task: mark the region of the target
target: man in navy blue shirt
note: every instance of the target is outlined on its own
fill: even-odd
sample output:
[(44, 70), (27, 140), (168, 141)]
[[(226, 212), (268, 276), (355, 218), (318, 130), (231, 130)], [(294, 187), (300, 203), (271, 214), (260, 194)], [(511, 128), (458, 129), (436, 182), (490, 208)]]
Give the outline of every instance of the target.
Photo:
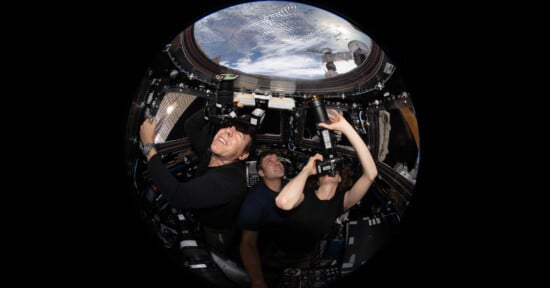
[(288, 180), (284, 179), (285, 173), (285, 168), (276, 153), (272, 151), (264, 151), (258, 156), (257, 165), (257, 171), (262, 180), (252, 186), (241, 208), (239, 223), (242, 233), (240, 248), (240, 252), (242, 263), (249, 276), (251, 287), (256, 288), (275, 287), (279, 281), (280, 271), (271, 271), (268, 264), (274, 263), (269, 251), (273, 251), (272, 245), (279, 234), (286, 212), (276, 206), (275, 199)]

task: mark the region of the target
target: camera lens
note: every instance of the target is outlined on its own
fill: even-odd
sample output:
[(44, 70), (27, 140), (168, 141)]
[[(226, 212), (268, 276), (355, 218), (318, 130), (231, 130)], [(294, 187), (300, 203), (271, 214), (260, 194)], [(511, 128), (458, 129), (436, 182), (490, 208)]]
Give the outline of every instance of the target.
[(318, 124), (322, 122), (329, 124), (331, 123), (328, 118), (328, 115), (324, 103), (324, 95), (313, 95), (305, 102), (309, 104), (316, 120), (316, 128), (319, 130), (321, 138), (325, 151), (325, 155), (330, 158), (334, 158), (334, 149), (335, 137), (333, 132), (327, 129), (321, 128)]
[(310, 103), (311, 110), (312, 110), (314, 114), (316, 119), (316, 123), (324, 122), (325, 123), (329, 124), (330, 122), (328, 118), (328, 114), (327, 114), (323, 100), (324, 99), (323, 95), (313, 95), (308, 99), (307, 103)]
[(232, 105), (233, 103), (233, 93), (234, 95), (233, 86), (233, 81), (224, 80), (220, 82), (220, 84), (219, 89), (217, 95), (217, 103), (223, 105), (223, 106)]

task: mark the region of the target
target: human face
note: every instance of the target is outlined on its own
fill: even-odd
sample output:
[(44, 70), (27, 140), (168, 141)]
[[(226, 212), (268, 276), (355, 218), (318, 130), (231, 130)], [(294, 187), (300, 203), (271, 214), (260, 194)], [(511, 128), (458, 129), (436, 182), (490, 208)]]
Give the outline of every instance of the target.
[(337, 183), (341, 182), (341, 177), (339, 172), (335, 172), (337, 173), (333, 176), (330, 176), (330, 174), (326, 174), (319, 176), (319, 183), (320, 185), (332, 183), (339, 184)]
[(243, 160), (247, 158), (249, 152), (244, 152), (246, 146), (251, 140), (251, 136), (242, 132), (237, 130), (234, 126), (230, 126), (225, 128), (221, 128), (215, 135), (210, 147), (213, 154), (217, 155), (219, 158), (232, 161), (236, 159)]
[(260, 176), (269, 179), (282, 178), (284, 177), (285, 169), (279, 158), (276, 154), (270, 154), (263, 158), (261, 162), (261, 168), (258, 172)]

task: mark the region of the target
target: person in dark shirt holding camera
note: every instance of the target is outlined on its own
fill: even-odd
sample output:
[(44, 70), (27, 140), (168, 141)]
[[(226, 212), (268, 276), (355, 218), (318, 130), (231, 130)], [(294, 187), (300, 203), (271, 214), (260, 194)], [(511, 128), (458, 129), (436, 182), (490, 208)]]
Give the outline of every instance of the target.
[(151, 178), (170, 205), (176, 208), (186, 209), (192, 211), (198, 221), (202, 226), (206, 243), (214, 250), (226, 255), (232, 247), (238, 247), (238, 232), (236, 225), (241, 205), (247, 190), (247, 186), (244, 162), (248, 157), (253, 148), (254, 142), (253, 133), (240, 125), (232, 124), (226, 127), (219, 128), (212, 136), (213, 130), (209, 128), (209, 121), (205, 120), (204, 110), (199, 110), (186, 120), (184, 129), (187, 136), (190, 140), (193, 148), (199, 156), (199, 166), (195, 176), (187, 182), (182, 182), (175, 178), (160, 158), (154, 146), (155, 130), (157, 120), (145, 119), (140, 128), (140, 137), (144, 147), (148, 147), (144, 151), (148, 164), (148, 168)]
[[(331, 109), (328, 115), (331, 124), (320, 122), (318, 126), (331, 130), (341, 131), (348, 139), (355, 151), (362, 167), (362, 173), (348, 191), (340, 191), (340, 184), (342, 177), (339, 172), (319, 175), (317, 167), (318, 161), (324, 160), (324, 156), (318, 153), (310, 157), (307, 163), (297, 175), (286, 184), (275, 199), (277, 207), (290, 211), (285, 221), (286, 229), (284, 235), (280, 240), (280, 244), (285, 252), (289, 267), (309, 268), (319, 242), (331, 229), (339, 216), (363, 198), (374, 181), (378, 173), (374, 160), (367, 146), (360, 136), (349, 122), (335, 110)], [(318, 176), (317, 188), (306, 186), (307, 179), (314, 174)]]

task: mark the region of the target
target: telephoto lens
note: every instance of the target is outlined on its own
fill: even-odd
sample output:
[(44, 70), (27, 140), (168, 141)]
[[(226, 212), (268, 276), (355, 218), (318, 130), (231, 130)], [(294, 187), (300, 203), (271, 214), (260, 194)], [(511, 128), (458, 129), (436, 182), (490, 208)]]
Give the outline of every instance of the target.
[(307, 99), (306, 103), (310, 105), (310, 109), (315, 117), (316, 123), (316, 127), (320, 135), (323, 146), (325, 150), (325, 156), (332, 159), (335, 155), (335, 145), (334, 147), (335, 140), (335, 136), (334, 132), (324, 128), (320, 127), (318, 124), (322, 122), (329, 124), (331, 123), (328, 117), (324, 102), (324, 95), (314, 95)]
[(317, 129), (323, 129), (318, 126), (318, 123), (323, 122), (329, 124), (330, 124), (324, 103), (324, 96), (322, 95), (313, 95), (308, 99), (306, 103), (310, 103), (310, 107), (314, 114), (316, 119)]
[(233, 99), (234, 95), (233, 84), (233, 80), (227, 80), (223, 79), (225, 80), (220, 81), (218, 91), (217, 90), (216, 106), (221, 109), (220, 114), (229, 114), (233, 109), (233, 104), (234, 106)]
[(234, 95), (233, 86), (233, 80), (237, 78), (237, 75), (231, 74), (217, 74), (216, 78), (219, 82), (217, 90), (213, 98), (209, 98), (205, 107), (205, 119), (213, 123), (214, 129), (230, 125), (237, 116), (235, 105), (233, 101)]

